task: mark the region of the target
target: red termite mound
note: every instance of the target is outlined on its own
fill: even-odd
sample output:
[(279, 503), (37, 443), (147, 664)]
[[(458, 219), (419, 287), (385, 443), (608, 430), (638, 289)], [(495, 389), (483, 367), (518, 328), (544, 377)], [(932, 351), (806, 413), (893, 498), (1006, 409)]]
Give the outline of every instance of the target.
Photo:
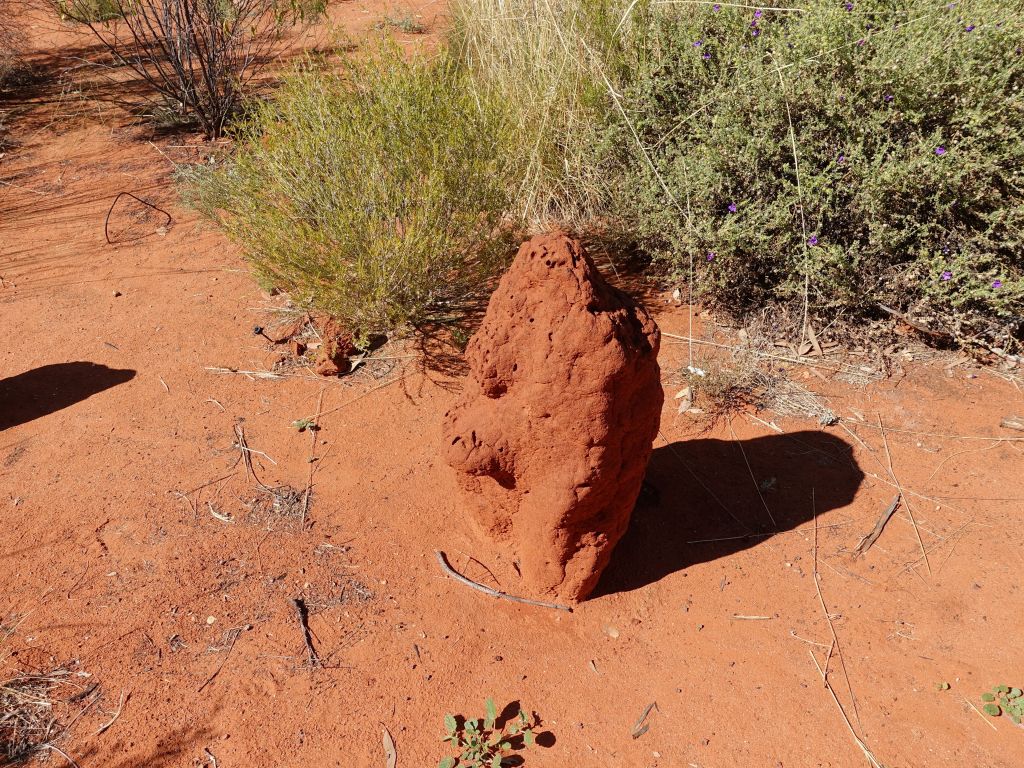
[(661, 335), (651, 316), (627, 295), (606, 283), (579, 243), (563, 234), (539, 235), (523, 245), (490, 301), (483, 323), (469, 343), (466, 354), (470, 372), (459, 401), (445, 416), (446, 457), (457, 473), (472, 520), (514, 559), (522, 576), (524, 593), (566, 601), (581, 601), (592, 591), (616, 544), (627, 528), (657, 433), (664, 396), (657, 359)]

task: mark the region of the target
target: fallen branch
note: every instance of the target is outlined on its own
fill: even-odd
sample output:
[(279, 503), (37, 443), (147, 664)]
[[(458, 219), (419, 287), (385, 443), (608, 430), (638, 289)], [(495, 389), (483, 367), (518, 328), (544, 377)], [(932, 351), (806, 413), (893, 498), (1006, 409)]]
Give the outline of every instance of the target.
[(295, 611), (302, 633), (304, 642), (308, 655), (310, 665), (315, 666), (319, 665), (320, 661), (312, 642), (311, 632), (308, 623), (308, 609), (304, 601), (300, 598), (293, 598), (290, 601)]
[(565, 611), (571, 613), (573, 609), (569, 606), (514, 596), (491, 588), (471, 580), (457, 572), (448, 563), (445, 553), (441, 551), (435, 551), (436, 558), (443, 571), (457, 581), (471, 588), (493, 597), (523, 604)]
[(866, 553), (880, 536), (888, 522), (897, 509), (902, 495), (897, 494), (890, 505), (882, 514), (876, 523), (874, 529), (863, 537), (854, 550), (861, 555)]

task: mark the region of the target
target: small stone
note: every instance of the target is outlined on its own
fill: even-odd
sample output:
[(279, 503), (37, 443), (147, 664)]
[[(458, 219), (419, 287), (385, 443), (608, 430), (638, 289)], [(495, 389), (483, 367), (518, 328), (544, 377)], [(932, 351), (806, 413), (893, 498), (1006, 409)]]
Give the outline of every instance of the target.
[(216, 622), (216, 618), (212, 615), (207, 617), (206, 622), (208, 625), (212, 625)]
[(604, 629), (605, 634), (606, 634), (613, 639), (617, 639), (619, 636), (619, 631), (614, 627), (610, 626), (606, 626)]
[(122, 296), (122, 293), (118, 290), (113, 290), (112, 293), (113, 297), (118, 297)]

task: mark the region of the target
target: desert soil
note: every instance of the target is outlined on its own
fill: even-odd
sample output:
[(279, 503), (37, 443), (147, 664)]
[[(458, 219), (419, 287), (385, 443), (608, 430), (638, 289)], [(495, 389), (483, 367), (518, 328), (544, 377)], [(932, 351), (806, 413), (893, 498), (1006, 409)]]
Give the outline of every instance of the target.
[[(543, 744), (525, 752), (526, 766), (730, 766), (841, 767), (867, 764), (850, 728), (883, 765), (906, 768), (1016, 767), (1024, 763), (1024, 730), (980, 713), (980, 693), (1000, 683), (1022, 686), (1024, 434), (999, 427), (1002, 417), (1024, 411), (1021, 378), (947, 353), (898, 354), (886, 375), (851, 350), (804, 364), (772, 362), (841, 418), (837, 424), (749, 409), (718, 420), (677, 410), (685, 365), (713, 366), (718, 348), (667, 337), (660, 357), (667, 399), (645, 494), (595, 596), (568, 613), (497, 601), (445, 578), (434, 557), (439, 549), (469, 578), (494, 585), (484, 566), (495, 554), (473, 536), (460, 509), (456, 478), (438, 455), (443, 414), (457, 396), (459, 377), (421, 365), (414, 346), (392, 343), (353, 376), (260, 378), (209, 369), (270, 370), (281, 352), (251, 329), (269, 322), (281, 299), (260, 292), (237, 250), (177, 201), (171, 162), (201, 160), (212, 148), (192, 135), (161, 135), (44, 79), (14, 125), (16, 143), (0, 156), (0, 586), (0, 679), (18, 670), (69, 666), (93, 703), (59, 745), (82, 766), (385, 766), (382, 727), (395, 737), (399, 766), (431, 766), (449, 752), (441, 741), (444, 712), (482, 716), (484, 697), (522, 704), (542, 719)], [(53, 74), (64, 52), (89, 42), (54, 23), (40, 22), (32, 34), (38, 61)], [(332, 17), (357, 37), (393, 8), (356, 2), (332, 7)], [(690, 335), (690, 310), (655, 292), (647, 300), (664, 332)], [(259, 484), (311, 491), (304, 527), (295, 507), (272, 508)], [(866, 556), (852, 551), (898, 493), (906, 498)], [(303, 598), (321, 665), (311, 668), (291, 599)], [(735, 337), (697, 310), (693, 335), (729, 344)], [(107, 212), (120, 192), (130, 192), (169, 212), (170, 219), (123, 196), (104, 235)], [(318, 415), (319, 431), (297, 431), (292, 422)], [(633, 739), (634, 723), (653, 701), (645, 733)], [(442, 23), (434, 6), (420, 10), (433, 31)], [(239, 434), (244, 435), (254, 476), (240, 459)], [(815, 664), (828, 668), (829, 691)]]

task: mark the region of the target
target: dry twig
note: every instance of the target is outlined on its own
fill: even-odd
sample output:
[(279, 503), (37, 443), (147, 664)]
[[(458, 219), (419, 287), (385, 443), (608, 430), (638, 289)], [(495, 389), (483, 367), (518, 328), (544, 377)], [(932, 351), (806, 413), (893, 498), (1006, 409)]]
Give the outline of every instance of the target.
[(308, 623), (308, 609), (304, 601), (300, 598), (292, 598), (290, 602), (296, 614), (300, 627), (308, 656), (308, 661), (310, 666), (318, 666), (320, 661), (312, 642), (311, 632)]
[(915, 532), (929, 575), (932, 575), (932, 571), (925, 547), (916, 521), (914, 517), (911, 505), (903, 492), (903, 489), (898, 478), (894, 473), (891, 454), (885, 430), (881, 420), (880, 415), (878, 415), (878, 426), (882, 436), (886, 453), (889, 473), (900, 492), (906, 505), (908, 515), (914, 528)]
[(901, 497), (898, 493), (889, 506), (882, 514), (876, 523), (874, 529), (863, 537), (855, 548), (855, 552), (862, 555), (866, 553), (880, 536), (888, 522), (898, 507)]
[(493, 597), (519, 603), (569, 612), (573, 609), (569, 606), (514, 596), (491, 588), (471, 580), (455, 571), (448, 562), (445, 553), (441, 551), (435, 551), (436, 558), (445, 573), (457, 581), (471, 588)]

